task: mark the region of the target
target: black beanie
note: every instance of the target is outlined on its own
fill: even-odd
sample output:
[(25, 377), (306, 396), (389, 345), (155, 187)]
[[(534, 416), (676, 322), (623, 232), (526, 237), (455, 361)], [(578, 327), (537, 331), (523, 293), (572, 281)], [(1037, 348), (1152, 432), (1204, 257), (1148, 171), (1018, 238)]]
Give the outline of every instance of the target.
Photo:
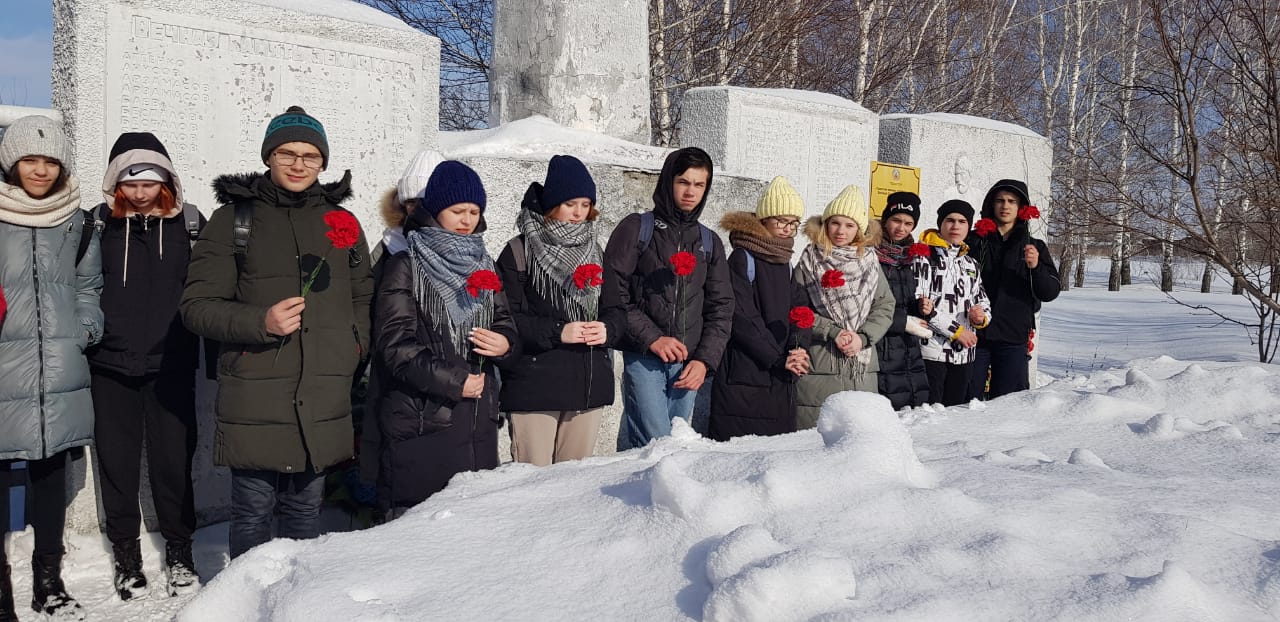
[(262, 161), (265, 165), (273, 151), (281, 145), (292, 142), (303, 142), (313, 145), (322, 153), (323, 167), (327, 169), (329, 158), (329, 147), (324, 129), (321, 123), (298, 106), (290, 106), (285, 113), (273, 118), (267, 128), (261, 150)]
[(881, 222), (886, 223), (888, 219), (897, 214), (909, 214), (917, 225), (920, 220), (920, 206), (921, 200), (917, 194), (910, 192), (900, 192), (891, 193), (887, 198), (886, 206), (882, 212), (881, 217)]
[(971, 228), (974, 223), (974, 209), (968, 202), (958, 199), (953, 199), (945, 202), (938, 208), (937, 215), (937, 223), (940, 227), (944, 219), (949, 215), (957, 213), (965, 216)]
[(578, 158), (568, 155), (557, 155), (552, 157), (549, 163), (541, 197), (540, 204), (543, 214), (567, 201), (579, 198), (588, 198), (594, 207), (597, 199), (596, 185), (584, 164)]
[(435, 218), (442, 210), (459, 203), (474, 203), (478, 205), (483, 215), (486, 205), (486, 194), (482, 183), (477, 173), (465, 164), (459, 161), (449, 160), (440, 163), (432, 172), (415, 211), (423, 210)]
[(145, 150), (160, 153), (167, 159), (171, 159), (165, 147), (155, 135), (149, 132), (127, 132), (120, 135), (111, 148), (108, 160), (113, 160), (123, 153), (134, 150)]

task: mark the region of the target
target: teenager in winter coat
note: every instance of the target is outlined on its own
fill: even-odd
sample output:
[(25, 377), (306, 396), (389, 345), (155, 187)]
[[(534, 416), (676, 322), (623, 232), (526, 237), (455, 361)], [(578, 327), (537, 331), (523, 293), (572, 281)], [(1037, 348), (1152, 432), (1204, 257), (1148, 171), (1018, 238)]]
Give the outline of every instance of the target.
[(849, 185), (829, 204), (821, 217), (811, 218), (804, 228), (811, 242), (805, 249), (794, 271), (794, 279), (805, 291), (816, 316), (810, 348), (810, 372), (798, 380), (798, 428), (815, 428), (823, 401), (834, 393), (850, 390), (877, 392), (877, 365), (874, 346), (882, 339), (892, 322), (895, 302), (873, 249), (878, 241), (869, 229), (869, 215), (860, 188)]
[(182, 324), (179, 307), (191, 254), (191, 236), (184, 212), (182, 184), (164, 146), (153, 134), (144, 132), (122, 134), (113, 145), (102, 188), (105, 202), (95, 208), (95, 219), (101, 223), (101, 252), (104, 282), (101, 303), (106, 325), (101, 342), (89, 351), (95, 418), (96, 454), (106, 533), (113, 548), (116, 590), (123, 601), (145, 594), (148, 588), (142, 565), (139, 537), (140, 456), (145, 445), (150, 485), (159, 526), (166, 543), (165, 570), (168, 595), (190, 593), (199, 587), (190, 544), (196, 526), (191, 471), (197, 436), (194, 384), (199, 360), (199, 340)]
[(937, 213), (938, 229), (925, 230), (915, 251), (913, 265), (917, 284), (916, 296), (924, 308), (933, 308), (928, 320), (934, 335), (925, 342), (922, 348), (932, 399), (946, 406), (962, 404), (967, 401), (969, 373), (978, 339), (975, 331), (988, 325), (993, 314), (979, 274), (978, 266), (968, 254), (970, 250), (964, 242), (975, 211), (966, 201), (950, 200), (940, 206)]
[[(329, 146), (321, 123), (296, 106), (269, 122), (260, 153), (269, 173), (221, 176), (213, 182), (221, 207), (215, 211), (194, 249), (181, 307), (184, 322), (194, 333), (219, 341), (217, 419), (214, 462), (232, 468), (230, 550), (233, 558), (270, 539), (276, 505), (280, 514), (277, 536), (300, 539), (317, 537), (325, 468), (354, 457), (350, 394), (353, 374), (368, 348), (369, 307), (373, 286), (366, 243), (357, 221), (340, 204), (351, 196), (349, 171), (339, 182), (320, 184), (317, 176), (328, 167)], [(242, 255), (233, 226), (239, 205), (248, 210), (250, 229)], [(318, 275), (305, 298), (302, 292), (313, 271)], [(330, 234), (351, 247), (336, 249)]]
[[(668, 154), (653, 194), (654, 208), (650, 214), (630, 214), (615, 227), (605, 251), (605, 272), (602, 305), (625, 316), (626, 334), (620, 345), (624, 365), (622, 383), (624, 411), (617, 447), (619, 451), (645, 446), (651, 439), (669, 434), (674, 417), (690, 418), (699, 389), (721, 360), (731, 330), (734, 298), (721, 238), (698, 222), (711, 188), (714, 169), (710, 157), (699, 148), (687, 147)], [(647, 245), (642, 239), (648, 218), (653, 225)], [(688, 275), (678, 277), (676, 270), (692, 269)]]
[[(444, 159), (437, 151), (423, 150), (414, 157), (395, 186), (385, 193), (380, 204), (380, 213), (385, 226), (381, 240), (371, 251), (372, 271), (376, 293), (380, 287), (387, 260), (392, 255), (407, 252), (408, 244), (404, 231), (407, 217), (415, 208), (432, 172)], [(390, 510), (390, 502), (381, 494), (388, 490), (387, 484), (381, 477), (380, 467), (382, 448), (382, 435), (377, 414), (381, 388), (386, 383), (385, 370), (376, 355), (368, 358), (368, 381), (358, 454), (361, 486), (374, 491), (375, 503), (381, 518)], [(371, 323), (371, 343), (377, 343), (377, 323)]]
[[(1038, 218), (1038, 211), (1027, 213), (1030, 202), (1026, 185), (1022, 180), (997, 180), (984, 199), (980, 216), (993, 221), (997, 229), (985, 235), (971, 232), (968, 242), (972, 250), (970, 254), (980, 265), (983, 282), (991, 299), (995, 318), (990, 326), (979, 331), (976, 356), (968, 396), (985, 399), (1029, 389), (1028, 344), (1041, 303), (1055, 300), (1061, 290), (1059, 275), (1045, 242), (1031, 236), (1028, 226), (1029, 218)], [(986, 390), (988, 369), (990, 373), (990, 388)]]
[(765, 190), (754, 212), (731, 212), (722, 218), (721, 227), (729, 232), (729, 240), (734, 249), (728, 259), (731, 281), (735, 296), (732, 332), (717, 379), (713, 385), (708, 436), (721, 442), (737, 436), (754, 435), (765, 436), (796, 431), (796, 379), (808, 372), (808, 347), (812, 328), (798, 328), (791, 323), (790, 312), (795, 307), (808, 305), (804, 290), (793, 282), (790, 263), (796, 234), (804, 212), (801, 196), (783, 177), (776, 177)]
[(932, 312), (931, 300), (916, 298), (916, 284), (909, 249), (915, 241), (911, 235), (920, 217), (920, 199), (916, 194), (908, 192), (896, 192), (889, 195), (886, 206), (880, 217), (882, 238), (876, 249), (882, 270), (895, 299), (893, 320), (884, 338), (877, 343), (879, 392), (890, 400), (895, 410), (910, 406), (915, 407), (929, 402), (930, 396), (928, 380), (921, 352), (921, 338), (931, 333), (919, 318)]
[[(33, 510), (28, 518), (34, 530), (32, 609), (64, 619), (81, 619), (84, 614), (80, 604), (67, 593), (60, 575), (67, 500), (66, 471), (69, 449), (89, 444), (93, 437), (93, 407), (90, 391), (90, 371), (83, 351), (102, 337), (103, 323), (99, 302), (102, 285), (98, 238), (91, 230), (86, 233), (78, 182), (66, 165), (70, 151), (60, 124), (41, 116), (22, 117), (7, 129), (0, 143), (0, 281), (8, 305), (0, 330), (0, 468), (8, 470), (13, 461), (25, 461), (31, 482), (27, 490)], [(16, 619), (7, 554), (0, 548), (0, 620)], [(0, 502), (0, 516), (6, 532), (9, 522), (7, 490)], [(82, 239), (88, 243), (79, 258)]]
[(498, 384), (493, 365), (519, 356), (518, 335), (491, 259), (483, 245), (485, 193), (477, 173), (461, 162), (447, 161), (437, 166), (405, 227), (409, 251), (389, 256), (375, 301), (376, 353), (387, 372), (378, 410), (383, 439), (381, 468), (393, 517), (445, 487), (451, 477), (461, 472), (497, 467)]
[(600, 314), (602, 252), (597, 236), (596, 186), (585, 166), (573, 156), (557, 155), (550, 160), (544, 184), (532, 183), (526, 192), (517, 221), (520, 232), (502, 251), (497, 263), (522, 345), (522, 356), (504, 369), (500, 398), (501, 410), (510, 413), (512, 459), (541, 466), (590, 456), (594, 450), (603, 407), (614, 402), (614, 380), (611, 347), (624, 330), (619, 313)]

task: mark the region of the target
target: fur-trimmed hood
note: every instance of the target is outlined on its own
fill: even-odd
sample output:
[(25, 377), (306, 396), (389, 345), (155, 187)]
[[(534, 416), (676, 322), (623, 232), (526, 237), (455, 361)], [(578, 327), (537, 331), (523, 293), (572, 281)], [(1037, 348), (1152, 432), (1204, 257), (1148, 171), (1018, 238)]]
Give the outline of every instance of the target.
[(379, 204), (381, 218), (388, 229), (398, 229), (402, 228), (406, 219), (407, 213), (403, 205), (399, 201), (397, 188), (392, 187), (384, 193)]
[(811, 243), (820, 244), (821, 240), (820, 236), (823, 230), (824, 224), (821, 216), (812, 216), (804, 223), (803, 230), (804, 235), (809, 239)]
[(294, 193), (278, 187), (270, 179), (269, 175), (262, 173), (227, 174), (215, 178), (212, 184), (217, 201), (221, 204), (230, 204), (242, 199), (258, 198), (272, 204), (281, 199), (297, 201), (310, 194), (321, 194), (327, 200), (336, 205), (345, 201), (353, 195), (350, 170), (346, 170), (339, 181), (327, 183), (318, 183), (300, 193)]
[(772, 237), (771, 234), (761, 221), (751, 212), (737, 211), (727, 213), (721, 218), (720, 227), (730, 233), (735, 232), (753, 237), (762, 238)]

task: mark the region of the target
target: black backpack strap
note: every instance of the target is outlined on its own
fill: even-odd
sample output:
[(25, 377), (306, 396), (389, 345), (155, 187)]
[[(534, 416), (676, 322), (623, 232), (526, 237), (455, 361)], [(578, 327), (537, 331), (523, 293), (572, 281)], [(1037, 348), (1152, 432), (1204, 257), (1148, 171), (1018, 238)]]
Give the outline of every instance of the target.
[(519, 282), (524, 284), (527, 280), (527, 259), (523, 236), (516, 236), (510, 240), (508, 246), (511, 248)]
[(233, 230), (233, 248), (238, 274), (243, 272), (248, 247), (251, 234), (253, 214), (253, 205), (252, 200), (242, 200), (234, 203)]
[(105, 203), (92, 210), (82, 210), (83, 223), (80, 237), (77, 248), (76, 258), (77, 267), (87, 252), (95, 232), (99, 232), (103, 229), (105, 222), (105, 214), (108, 209)]
[(713, 232), (703, 224), (699, 223), (701, 242), (703, 247), (704, 257), (708, 262), (712, 259), (713, 243), (712, 237)]
[(655, 227), (655, 214), (651, 211), (647, 211), (641, 214), (641, 223), (638, 235), (638, 240), (639, 254), (643, 254), (650, 245), (653, 235)]
[(198, 240), (201, 230), (201, 218), (198, 208), (194, 204), (188, 203), (184, 203), (182, 209), (183, 218), (190, 242), (193, 244)]

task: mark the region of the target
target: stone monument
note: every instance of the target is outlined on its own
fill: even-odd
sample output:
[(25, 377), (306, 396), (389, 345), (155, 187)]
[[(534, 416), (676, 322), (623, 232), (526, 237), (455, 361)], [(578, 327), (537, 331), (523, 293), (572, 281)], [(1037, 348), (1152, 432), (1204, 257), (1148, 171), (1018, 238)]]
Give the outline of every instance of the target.
[(777, 175), (786, 176), (803, 197), (807, 214), (818, 214), (850, 183), (863, 188), (865, 198), (877, 145), (878, 119), (875, 114), (853, 102), (834, 95), (805, 91), (717, 86), (690, 89), (681, 101), (680, 145), (702, 147), (712, 156), (718, 169), (730, 174), (768, 180)]
[(490, 76), (490, 127), (539, 114), (569, 128), (592, 130), (641, 144), (650, 143), (650, 110), (648, 30), (648, 2), (640, 0), (559, 0), (534, 2), (494, 2), (493, 47)]
[[(383, 229), (376, 213), (379, 195), (394, 185), (407, 162), (418, 150), (438, 144), (439, 41), (375, 9), (341, 0), (54, 0), (53, 104), (63, 115), (74, 149), (72, 167), (82, 181), (85, 206), (101, 201), (99, 189), (110, 146), (122, 131), (152, 131), (164, 142), (188, 190), (186, 198), (208, 215), (216, 208), (210, 183), (218, 174), (265, 171), (258, 152), (267, 122), (291, 105), (300, 105), (324, 123), (331, 148), (331, 169), (321, 175), (321, 181), (338, 180), (346, 169), (352, 169), (355, 195), (347, 204), (359, 216), (369, 236)], [(213, 384), (202, 379), (198, 388), (199, 444), (194, 465), (198, 519), (203, 523), (226, 519), (229, 489), (224, 470), (211, 466)], [(96, 531), (98, 523), (94, 494), (80, 493), (68, 513), (69, 526), (79, 532)], [(77, 488), (93, 493), (92, 467), (76, 467)]]

